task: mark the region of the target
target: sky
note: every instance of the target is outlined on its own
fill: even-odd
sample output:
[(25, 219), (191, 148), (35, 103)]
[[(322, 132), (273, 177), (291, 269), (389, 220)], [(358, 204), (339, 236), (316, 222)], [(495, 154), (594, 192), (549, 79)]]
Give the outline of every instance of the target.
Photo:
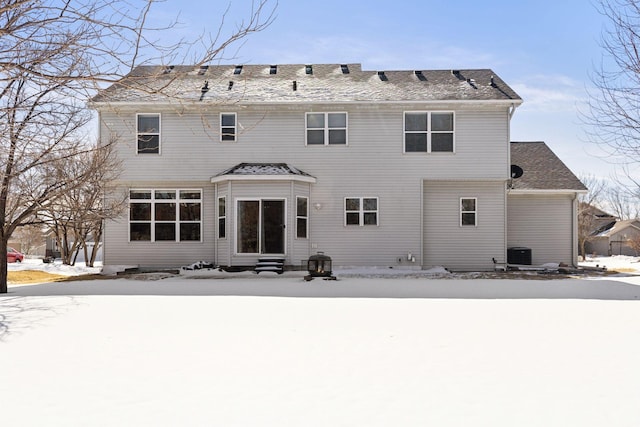
[[(603, 56), (599, 40), (607, 22), (590, 0), (545, 0), (520, 2), (512, 0), (459, 1), (397, 0), (392, 2), (279, 0), (272, 24), (263, 31), (252, 35), (220, 57), (220, 64), (361, 63), (364, 70), (396, 70), (490, 68), (505, 81), (525, 100), (516, 111), (511, 123), (511, 141), (545, 141), (575, 174), (610, 178), (620, 168), (607, 159), (597, 145), (588, 142), (580, 112), (584, 112), (590, 86), (590, 75)], [(167, 0), (156, 5), (153, 16), (160, 21), (178, 17), (179, 24), (171, 34), (188, 38), (203, 31), (218, 32), (224, 10), (229, 7), (223, 28), (223, 34), (235, 29), (235, 25), (250, 15), (252, 0), (232, 0), (228, 2)]]

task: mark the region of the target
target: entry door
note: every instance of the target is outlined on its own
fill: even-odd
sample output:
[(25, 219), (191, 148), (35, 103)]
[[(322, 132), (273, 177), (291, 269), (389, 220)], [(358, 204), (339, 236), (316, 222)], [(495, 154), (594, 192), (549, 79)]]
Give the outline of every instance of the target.
[(285, 248), (285, 200), (238, 200), (237, 233), (237, 252), (249, 254), (253, 253), (272, 254), (284, 254)]
[(284, 200), (264, 200), (262, 203), (262, 238), (261, 253), (268, 254), (284, 254), (284, 231), (285, 227), (284, 218)]

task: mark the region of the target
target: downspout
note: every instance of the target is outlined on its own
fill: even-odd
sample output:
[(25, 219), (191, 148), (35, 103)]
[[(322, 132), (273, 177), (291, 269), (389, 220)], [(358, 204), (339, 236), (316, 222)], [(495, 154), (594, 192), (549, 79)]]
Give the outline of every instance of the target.
[(503, 226), (504, 231), (503, 252), (502, 256), (504, 261), (504, 266), (508, 265), (508, 216), (508, 194), (511, 190), (510, 186), (511, 180), (511, 153), (510, 148), (511, 138), (510, 136), (511, 120), (515, 113), (518, 104), (512, 103), (508, 110), (508, 121), (507, 125), (508, 133), (507, 149), (508, 165), (508, 169), (507, 171), (509, 178), (505, 183), (504, 208), (503, 218), (504, 222)]
[(574, 193), (572, 204), (572, 216), (571, 220), (572, 226), (572, 266), (576, 269), (578, 266), (578, 255), (579, 257), (578, 248), (578, 216), (577, 212), (578, 202), (578, 193)]

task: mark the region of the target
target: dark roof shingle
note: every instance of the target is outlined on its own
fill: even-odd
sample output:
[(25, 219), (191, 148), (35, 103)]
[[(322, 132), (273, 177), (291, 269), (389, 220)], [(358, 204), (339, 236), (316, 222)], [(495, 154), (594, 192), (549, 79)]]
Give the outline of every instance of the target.
[(512, 189), (517, 190), (566, 190), (583, 191), (588, 190), (584, 185), (571, 171), (551, 150), (544, 142), (511, 142), (510, 146), (511, 154), (511, 161), (512, 165), (517, 165), (523, 169), (523, 175), (519, 178), (512, 180)]

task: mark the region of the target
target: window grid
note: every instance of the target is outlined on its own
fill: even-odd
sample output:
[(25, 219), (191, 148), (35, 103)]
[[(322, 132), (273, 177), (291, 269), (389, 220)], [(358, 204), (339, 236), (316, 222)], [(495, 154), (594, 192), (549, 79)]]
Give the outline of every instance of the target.
[(430, 112), (428, 111), (408, 111), (404, 113), (404, 144), (403, 149), (405, 153), (411, 153), (415, 152), (424, 153), (447, 152), (451, 153), (455, 151), (455, 117), (453, 112), (439, 111)]
[(377, 197), (347, 197), (345, 200), (345, 226), (354, 225), (360, 226), (373, 225), (378, 225), (379, 221), (379, 202)]
[(202, 190), (190, 189), (186, 190), (176, 189), (167, 190), (149, 189), (136, 189), (130, 190), (129, 201), (129, 241), (145, 241), (150, 242), (169, 241), (176, 242), (195, 241), (200, 242), (202, 237)]
[(306, 135), (306, 145), (347, 145), (347, 138), (348, 118), (346, 112), (312, 112), (305, 115)]

